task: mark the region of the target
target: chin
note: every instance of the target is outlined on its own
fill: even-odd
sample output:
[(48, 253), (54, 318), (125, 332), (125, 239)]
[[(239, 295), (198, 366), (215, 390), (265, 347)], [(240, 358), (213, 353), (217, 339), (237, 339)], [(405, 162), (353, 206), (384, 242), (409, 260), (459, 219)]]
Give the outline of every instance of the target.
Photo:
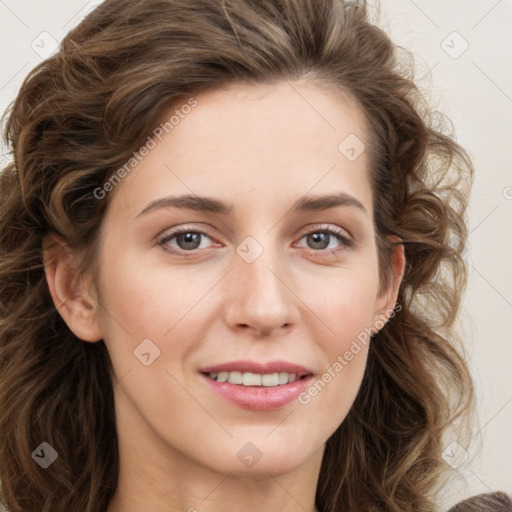
[[(273, 434), (267, 439), (262, 436), (250, 442), (251, 436), (245, 436), (242, 442), (237, 441), (228, 448), (222, 451), (223, 457), (216, 460), (223, 460), (221, 473), (230, 473), (234, 476), (257, 478), (268, 478), (269, 474), (273, 476), (279, 476), (295, 471), (306, 463), (317, 451), (318, 447), (322, 447), (323, 443), (316, 439), (308, 442), (304, 439), (307, 435), (302, 436), (297, 435), (293, 440), (288, 432), (287, 439), (277, 437), (271, 441)], [(268, 429), (264, 436), (268, 436)], [(226, 454), (233, 454), (227, 458)]]
[(229, 474), (233, 477), (243, 478), (245, 477), (253, 479), (267, 479), (271, 476), (276, 477), (288, 474), (298, 469), (307, 462), (307, 459), (291, 457), (291, 454), (283, 453), (264, 455), (260, 459), (250, 467), (246, 466), (237, 459), (234, 464), (230, 464), (222, 469), (221, 473)]

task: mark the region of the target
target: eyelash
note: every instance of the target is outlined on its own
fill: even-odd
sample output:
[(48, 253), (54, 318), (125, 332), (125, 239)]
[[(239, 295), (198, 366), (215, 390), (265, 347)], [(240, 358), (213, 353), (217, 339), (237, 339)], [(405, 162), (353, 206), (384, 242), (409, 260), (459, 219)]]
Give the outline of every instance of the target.
[[(340, 246), (333, 249), (321, 249), (319, 250), (309, 249), (310, 252), (334, 256), (348, 248), (353, 246), (352, 240), (345, 236), (343, 231), (330, 227), (326, 227), (312, 230), (301, 235), (300, 239), (312, 234), (321, 233), (325, 233), (335, 237), (341, 242)], [(199, 249), (195, 249), (188, 251), (181, 249), (169, 249), (168, 242), (177, 237), (183, 234), (192, 233), (203, 235), (206, 237), (210, 238), (208, 234), (192, 227), (185, 227), (179, 229), (164, 236), (157, 241), (157, 244), (162, 247), (163, 250), (175, 254), (181, 254), (185, 256), (196, 254)]]

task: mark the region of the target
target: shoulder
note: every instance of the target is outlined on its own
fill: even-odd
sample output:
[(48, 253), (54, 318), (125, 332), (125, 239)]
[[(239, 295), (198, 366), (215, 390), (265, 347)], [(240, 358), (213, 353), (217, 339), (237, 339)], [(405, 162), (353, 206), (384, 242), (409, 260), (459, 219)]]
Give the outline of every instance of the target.
[(493, 493), (489, 493), (477, 495), (460, 502), (451, 508), (448, 512), (512, 512), (512, 500), (508, 495), (502, 492), (497, 492)]

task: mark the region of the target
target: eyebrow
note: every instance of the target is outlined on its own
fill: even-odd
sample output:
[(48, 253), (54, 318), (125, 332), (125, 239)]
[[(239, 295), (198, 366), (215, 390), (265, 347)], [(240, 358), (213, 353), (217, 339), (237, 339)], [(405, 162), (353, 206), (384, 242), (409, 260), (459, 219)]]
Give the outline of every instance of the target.
[[(211, 213), (228, 216), (233, 212), (233, 203), (228, 203), (216, 198), (193, 195), (181, 195), (183, 196), (165, 197), (152, 201), (135, 217), (137, 218), (159, 209), (170, 207)], [(368, 212), (362, 203), (356, 198), (344, 192), (340, 192), (321, 196), (305, 196), (296, 201), (291, 209), (295, 213), (302, 213), (316, 211), (321, 211), (340, 206), (346, 206), (355, 208), (368, 216)]]

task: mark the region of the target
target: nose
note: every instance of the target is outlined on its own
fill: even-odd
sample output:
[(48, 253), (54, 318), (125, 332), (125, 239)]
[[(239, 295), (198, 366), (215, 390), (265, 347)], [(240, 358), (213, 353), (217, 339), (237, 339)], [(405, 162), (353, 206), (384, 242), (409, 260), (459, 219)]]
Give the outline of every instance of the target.
[(281, 334), (288, 330), (297, 322), (299, 315), (297, 304), (298, 299), (294, 292), (292, 273), (283, 260), (283, 256), (275, 249), (266, 244), (262, 253), (256, 260), (249, 263), (242, 258), (238, 254), (234, 254), (234, 268), (229, 274), (224, 284), (225, 310), (225, 319), (230, 328), (240, 331), (249, 331), (257, 337), (264, 337)]

